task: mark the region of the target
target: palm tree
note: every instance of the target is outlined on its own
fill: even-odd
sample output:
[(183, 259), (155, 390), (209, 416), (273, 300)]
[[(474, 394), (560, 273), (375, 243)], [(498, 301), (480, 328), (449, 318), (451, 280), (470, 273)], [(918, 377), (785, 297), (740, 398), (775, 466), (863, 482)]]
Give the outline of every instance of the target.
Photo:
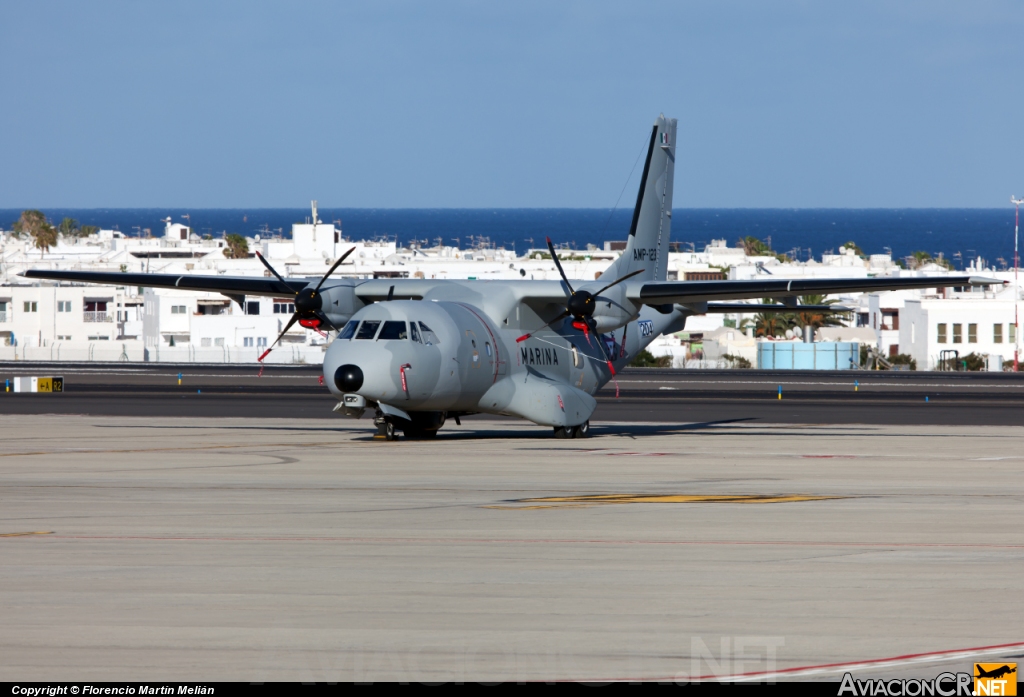
[(62, 236), (69, 237), (76, 236), (78, 233), (78, 225), (77, 221), (69, 217), (65, 217), (58, 226), (58, 231)]
[(239, 234), (234, 233), (224, 236), (227, 246), (224, 250), (223, 255), (227, 258), (239, 259), (248, 257), (248, 246), (247, 239)]
[[(794, 326), (794, 314), (785, 312), (763, 312), (755, 315), (753, 319), (745, 319), (741, 324), (741, 330), (753, 325), (756, 336), (769, 337), (775, 337), (784, 336), (786, 331)], [(763, 304), (772, 304), (772, 299), (762, 299)]]
[[(797, 311), (794, 315), (794, 325), (804, 328), (810, 326), (816, 330), (825, 327), (843, 326), (846, 313), (836, 313), (817, 310), (810, 311)], [(838, 301), (834, 299), (827, 299), (825, 295), (807, 295), (800, 298), (800, 305), (833, 305)]]

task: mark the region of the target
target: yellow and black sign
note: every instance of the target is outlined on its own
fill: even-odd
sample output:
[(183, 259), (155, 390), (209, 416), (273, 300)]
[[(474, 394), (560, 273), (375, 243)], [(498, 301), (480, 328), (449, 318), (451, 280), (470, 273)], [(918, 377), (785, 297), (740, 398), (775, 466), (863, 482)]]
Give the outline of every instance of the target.
[(62, 392), (64, 379), (58, 376), (59, 377), (42, 377), (38, 378), (36, 391), (41, 392)]
[(973, 694), (979, 696), (1017, 696), (1017, 663), (974, 663), (974, 680), (975, 684)]

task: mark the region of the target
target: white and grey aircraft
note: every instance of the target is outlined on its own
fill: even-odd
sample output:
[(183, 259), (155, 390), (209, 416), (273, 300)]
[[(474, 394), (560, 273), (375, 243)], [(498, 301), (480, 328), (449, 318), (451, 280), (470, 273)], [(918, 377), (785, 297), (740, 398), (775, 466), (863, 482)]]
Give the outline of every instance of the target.
[[(553, 429), (557, 438), (587, 437), (596, 403), (594, 395), (657, 336), (682, 330), (690, 316), (712, 312), (792, 311), (801, 295), (992, 284), (1000, 281), (964, 276), (837, 279), (780, 279), (676, 281), (666, 280), (670, 238), (677, 121), (660, 116), (654, 123), (625, 251), (596, 281), (574, 281), (566, 278), (550, 239), (547, 243), (561, 281), (510, 281), (329, 278), (350, 250), (320, 279), (284, 278), (260, 255), (273, 277), (241, 277), (30, 270), (22, 274), (29, 278), (221, 292), (241, 305), (246, 295), (282, 297), (294, 295), (296, 310), (281, 335), (295, 323), (337, 333), (324, 355), (323, 376), (328, 389), (340, 399), (335, 411), (357, 418), (372, 408), (379, 435), (394, 440), (398, 429), (408, 437), (432, 437), (447, 419), (475, 413), (513, 415)], [(776, 304), (740, 305), (727, 301), (771, 297)]]

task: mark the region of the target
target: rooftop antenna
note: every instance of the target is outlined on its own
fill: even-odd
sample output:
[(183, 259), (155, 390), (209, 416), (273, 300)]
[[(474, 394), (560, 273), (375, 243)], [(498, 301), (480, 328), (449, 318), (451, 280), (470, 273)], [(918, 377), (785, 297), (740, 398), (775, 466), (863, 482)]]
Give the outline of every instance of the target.
[(1019, 199), (1011, 195), (1011, 201), (1015, 206), (1014, 258), (1015, 302), (1015, 326), (1014, 367), (1014, 372), (1018, 372), (1019, 367), (1018, 358), (1018, 349), (1020, 342), (1020, 332), (1018, 306), (1019, 290), (1019, 265), (1018, 246), (1019, 224), (1019, 207), (1024, 202), (1024, 198)]

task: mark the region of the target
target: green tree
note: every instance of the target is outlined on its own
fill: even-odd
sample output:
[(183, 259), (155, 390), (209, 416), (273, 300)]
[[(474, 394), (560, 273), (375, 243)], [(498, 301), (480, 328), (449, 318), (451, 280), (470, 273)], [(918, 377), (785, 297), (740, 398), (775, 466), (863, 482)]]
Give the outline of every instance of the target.
[[(794, 326), (795, 314), (787, 312), (764, 312), (756, 314), (753, 318), (744, 319), (741, 325), (741, 329), (745, 329), (750, 326), (754, 327), (755, 336), (768, 337), (779, 337), (784, 336), (786, 331)], [(773, 304), (772, 299), (766, 298), (761, 300), (763, 304)]]
[[(836, 313), (818, 310), (798, 311), (793, 315), (793, 323), (801, 328), (810, 326), (816, 329), (826, 327), (843, 326), (843, 318), (848, 313)], [(833, 305), (838, 301), (834, 299), (826, 299), (826, 295), (807, 295), (800, 298), (800, 305)]]
[(77, 221), (70, 217), (66, 217), (58, 224), (57, 228), (60, 235), (66, 237), (73, 237), (78, 235), (78, 225)]
[(17, 236), (28, 235), (33, 239), (34, 246), (44, 253), (57, 244), (57, 229), (50, 225), (43, 213), (38, 210), (31, 209), (23, 211), (18, 221), (13, 224), (12, 229)]
[(741, 238), (737, 242), (737, 247), (744, 248), (744, 253), (748, 256), (775, 256), (769, 244), (753, 236), (746, 236)]
[(645, 349), (639, 353), (630, 364), (631, 367), (648, 367), (669, 368), (672, 364), (672, 356), (662, 356), (656, 357)]
[(248, 257), (248, 243), (246, 238), (240, 234), (232, 233), (225, 236), (227, 246), (224, 250), (223, 255), (227, 258), (239, 259)]
[(898, 354), (888, 358), (889, 363), (893, 365), (908, 365), (910, 370), (915, 371), (917, 370), (917, 364), (915, 359), (908, 354)]
[(856, 242), (852, 241), (848, 241), (841, 247), (852, 249), (857, 256), (862, 258), (866, 258), (866, 255)]
[(87, 237), (97, 233), (99, 231), (99, 227), (90, 225), (82, 225), (78, 230), (78, 236), (83, 237)]

